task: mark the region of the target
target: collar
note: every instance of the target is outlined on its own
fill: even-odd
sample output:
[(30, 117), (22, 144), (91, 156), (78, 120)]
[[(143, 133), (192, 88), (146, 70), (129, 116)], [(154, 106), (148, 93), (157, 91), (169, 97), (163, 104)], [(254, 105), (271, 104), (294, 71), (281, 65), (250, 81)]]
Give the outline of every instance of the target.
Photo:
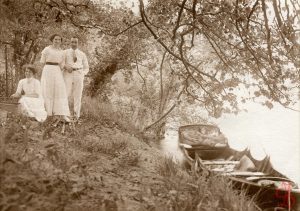
[(29, 83), (33, 81), (35, 79), (32, 77), (30, 78), (26, 78), (27, 82)]

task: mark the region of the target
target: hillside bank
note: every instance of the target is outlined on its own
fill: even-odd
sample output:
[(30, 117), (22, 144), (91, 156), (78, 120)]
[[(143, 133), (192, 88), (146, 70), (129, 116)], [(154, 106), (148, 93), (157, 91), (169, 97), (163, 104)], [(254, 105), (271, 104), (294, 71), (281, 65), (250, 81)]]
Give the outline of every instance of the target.
[(176, 164), (169, 158), (165, 158), (160, 151), (156, 143), (138, 135), (134, 135), (126, 131), (120, 124), (109, 119), (92, 119), (85, 115), (81, 124), (73, 128), (70, 124), (63, 129), (62, 125), (54, 127), (50, 120), (42, 124), (17, 116), (10, 116), (5, 125), (1, 127), (0, 161), (0, 210), (66, 210), (174, 210), (255, 210), (253, 204), (243, 194), (235, 193), (223, 178), (206, 178), (201, 176), (197, 178)]

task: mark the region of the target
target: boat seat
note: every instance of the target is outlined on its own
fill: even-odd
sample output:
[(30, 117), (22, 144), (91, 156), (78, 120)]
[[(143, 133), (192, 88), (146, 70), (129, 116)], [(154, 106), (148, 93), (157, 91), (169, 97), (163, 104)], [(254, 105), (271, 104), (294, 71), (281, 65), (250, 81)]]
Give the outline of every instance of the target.
[(238, 161), (232, 161), (221, 160), (217, 161), (203, 161), (202, 163), (205, 165), (224, 165), (233, 164), (237, 164), (240, 162)]
[(187, 144), (180, 143), (179, 146), (182, 147), (186, 148), (187, 149), (192, 148), (192, 146)]
[(232, 172), (226, 173), (223, 175), (230, 176), (241, 176), (245, 177), (252, 176), (266, 176), (268, 175), (262, 172), (256, 172), (240, 171), (234, 171)]

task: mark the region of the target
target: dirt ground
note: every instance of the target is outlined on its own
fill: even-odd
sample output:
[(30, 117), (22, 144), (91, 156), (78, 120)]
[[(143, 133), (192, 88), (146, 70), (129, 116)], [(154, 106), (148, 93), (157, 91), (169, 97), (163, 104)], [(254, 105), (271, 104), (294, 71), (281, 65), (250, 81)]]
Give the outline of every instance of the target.
[[(163, 190), (163, 178), (158, 174), (157, 165), (162, 158), (162, 154), (156, 145), (145, 141), (121, 130), (115, 123), (91, 121), (84, 119), (82, 123), (73, 127), (69, 124), (64, 128), (62, 124), (54, 128), (50, 121), (42, 124), (19, 117), (11, 117), (4, 126), (0, 127), (1, 134), (0, 155), (0, 210), (6, 211), (25, 210), (63, 210), (68, 211), (91, 210), (157, 210), (158, 204), (167, 204), (169, 191)], [(64, 130), (64, 134), (60, 133)]]

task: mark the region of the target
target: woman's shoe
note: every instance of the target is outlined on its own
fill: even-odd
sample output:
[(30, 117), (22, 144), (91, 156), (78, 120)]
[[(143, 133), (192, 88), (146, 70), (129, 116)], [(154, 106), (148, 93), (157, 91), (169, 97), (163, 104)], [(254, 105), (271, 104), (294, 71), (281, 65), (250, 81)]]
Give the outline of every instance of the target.
[(63, 116), (62, 119), (66, 122), (68, 123), (71, 122), (70, 118), (66, 116)]
[(58, 123), (59, 125), (60, 119), (59, 118), (55, 118), (54, 121), (53, 125), (51, 126), (56, 127), (57, 127)]

